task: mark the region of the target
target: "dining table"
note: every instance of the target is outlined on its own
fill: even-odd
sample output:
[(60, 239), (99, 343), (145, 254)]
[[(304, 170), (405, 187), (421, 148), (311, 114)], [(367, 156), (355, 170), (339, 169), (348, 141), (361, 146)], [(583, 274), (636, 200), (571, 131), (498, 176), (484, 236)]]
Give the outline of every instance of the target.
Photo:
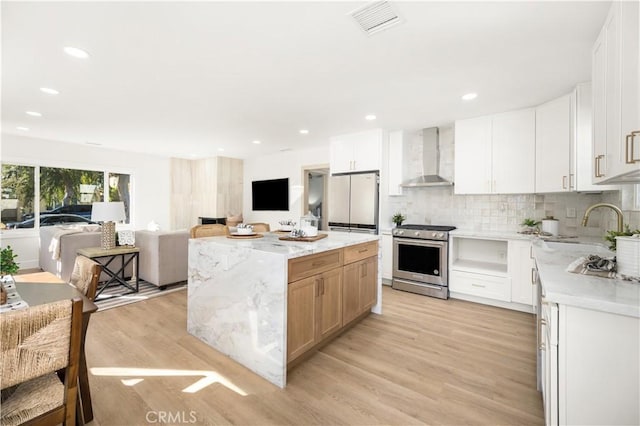
[(83, 300), (82, 331), (80, 349), (80, 355), (78, 377), (79, 385), (78, 406), (76, 412), (76, 420), (78, 424), (82, 425), (93, 420), (93, 414), (85, 351), (85, 340), (91, 314), (98, 310), (97, 305), (73, 286), (49, 272), (35, 272), (37, 273), (22, 274), (13, 276), (17, 292), (20, 296), (29, 306), (33, 306), (78, 297)]

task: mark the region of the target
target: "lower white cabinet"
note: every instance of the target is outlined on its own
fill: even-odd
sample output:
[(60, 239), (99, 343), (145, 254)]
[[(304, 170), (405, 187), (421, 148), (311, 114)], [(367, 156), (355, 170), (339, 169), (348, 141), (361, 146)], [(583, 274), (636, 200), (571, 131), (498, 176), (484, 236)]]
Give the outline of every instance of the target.
[(638, 318), (560, 304), (550, 303), (543, 300), (541, 304), (541, 341), (540, 345), (542, 390), (546, 425), (640, 425), (640, 336), (640, 319)]
[(532, 276), (532, 271), (534, 267), (534, 261), (531, 254), (531, 242), (524, 240), (510, 240), (508, 243), (508, 270), (511, 281), (511, 301), (527, 305), (533, 305), (534, 299), (536, 292), (535, 282)]
[(533, 260), (531, 254), (531, 242), (527, 240), (514, 240), (476, 236), (453, 236), (451, 240), (449, 287), (451, 297), (458, 298), (529, 312), (534, 312), (534, 306), (536, 289), (532, 276)]
[(466, 272), (462, 272), (453, 270), (450, 275), (450, 291), (472, 295), (485, 298), (509, 302), (511, 298), (511, 288), (509, 278), (497, 276)]

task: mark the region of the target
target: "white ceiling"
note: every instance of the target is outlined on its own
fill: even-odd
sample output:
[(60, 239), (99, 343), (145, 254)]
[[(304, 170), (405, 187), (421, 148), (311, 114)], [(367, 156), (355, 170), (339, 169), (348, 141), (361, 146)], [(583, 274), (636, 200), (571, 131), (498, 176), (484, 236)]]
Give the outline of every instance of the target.
[[(607, 13), (609, 2), (398, 2), (393, 4), (405, 23), (371, 36), (365, 35), (347, 14), (366, 2), (6, 2), (2, 2), (2, 132), (77, 143), (99, 143), (105, 147), (189, 158), (221, 155), (242, 158), (327, 143), (330, 136), (377, 127), (388, 129), (411, 129), (451, 123), (457, 119), (535, 105), (569, 92), (576, 83), (590, 80), (590, 50)], [(62, 52), (65, 46), (79, 47), (91, 53), (88, 60), (75, 59)], [(45, 95), (38, 90), (45, 85), (61, 91), (57, 96)], [(478, 92), (478, 99), (464, 103), (459, 97), (468, 92)], [(24, 111), (39, 111), (44, 117), (29, 117)], [(377, 114), (377, 121), (364, 121), (365, 114)], [(31, 128), (27, 133), (16, 130), (17, 125)], [(307, 135), (298, 134), (304, 128), (311, 132)]]

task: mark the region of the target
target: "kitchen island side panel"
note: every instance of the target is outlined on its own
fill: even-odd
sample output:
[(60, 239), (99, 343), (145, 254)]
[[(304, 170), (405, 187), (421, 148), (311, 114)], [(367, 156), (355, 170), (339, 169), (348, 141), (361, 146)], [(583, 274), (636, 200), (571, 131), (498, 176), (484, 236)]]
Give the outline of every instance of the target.
[(208, 238), (189, 240), (188, 299), (188, 311), (187, 326), (188, 332), (280, 387), (284, 387), (286, 382), (286, 319), (287, 255), (255, 250), (241, 242), (232, 247)]

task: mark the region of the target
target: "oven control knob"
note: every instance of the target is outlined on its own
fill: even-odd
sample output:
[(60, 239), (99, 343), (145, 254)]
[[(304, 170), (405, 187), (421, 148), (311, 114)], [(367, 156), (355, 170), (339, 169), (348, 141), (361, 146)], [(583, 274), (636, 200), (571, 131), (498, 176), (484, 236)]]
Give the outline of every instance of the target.
[(416, 231), (415, 234), (415, 236), (419, 237), (420, 235), (420, 231)]
[(441, 232), (440, 234), (439, 232), (437, 236), (440, 238), (443, 238), (444, 237), (444, 233)]
[(404, 233), (404, 231), (400, 230), (396, 231), (396, 234), (399, 235), (403, 235)]
[(435, 232), (434, 232), (430, 235), (434, 238), (437, 237), (437, 233)]

